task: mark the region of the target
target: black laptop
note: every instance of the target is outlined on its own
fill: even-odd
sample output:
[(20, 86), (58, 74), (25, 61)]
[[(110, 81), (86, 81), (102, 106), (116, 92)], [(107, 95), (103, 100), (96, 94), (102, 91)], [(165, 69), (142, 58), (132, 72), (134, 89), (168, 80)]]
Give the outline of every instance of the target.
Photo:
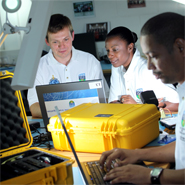
[[(57, 114), (59, 118), (65, 133), (68, 141), (70, 145), (72, 151), (74, 155), (76, 161), (78, 165), (82, 179), (84, 183), (84, 185), (102, 185), (111, 184), (107, 181), (104, 181), (103, 178), (104, 177), (106, 173), (100, 169), (99, 161), (92, 161), (84, 162), (80, 162), (77, 155), (70, 138), (65, 126), (62, 119), (61, 115), (57, 106), (55, 106), (55, 109)], [(142, 162), (137, 164), (141, 165), (145, 166), (144, 162)], [(122, 183), (119, 185), (127, 184), (131, 184), (129, 183)]]

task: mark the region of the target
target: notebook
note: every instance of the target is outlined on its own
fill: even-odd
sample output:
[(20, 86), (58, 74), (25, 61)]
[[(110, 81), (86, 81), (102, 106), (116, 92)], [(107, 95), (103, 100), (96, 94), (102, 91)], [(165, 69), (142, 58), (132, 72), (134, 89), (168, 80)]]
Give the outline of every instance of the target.
[[(103, 180), (103, 178), (105, 174), (100, 168), (99, 161), (92, 161), (84, 162), (80, 162), (77, 155), (70, 138), (65, 126), (62, 119), (61, 115), (57, 106), (55, 106), (55, 108), (57, 115), (58, 116), (61, 123), (63, 129), (65, 133), (70, 146), (73, 153), (76, 161), (78, 165), (80, 172), (84, 185), (102, 185), (111, 184), (108, 182)], [(140, 162), (139, 165), (141, 165), (145, 166), (146, 165), (142, 162)], [(129, 183), (122, 183), (119, 185), (127, 184), (131, 184)]]
[(37, 94), (41, 110), (43, 121), (47, 131), (47, 126), (49, 123), (49, 118), (56, 115), (55, 108), (53, 108), (57, 105), (59, 109), (60, 113), (83, 103), (106, 103), (106, 98), (103, 83), (104, 82), (100, 79), (96, 80), (82, 81), (66, 83), (52, 84), (37, 86), (36, 87)]

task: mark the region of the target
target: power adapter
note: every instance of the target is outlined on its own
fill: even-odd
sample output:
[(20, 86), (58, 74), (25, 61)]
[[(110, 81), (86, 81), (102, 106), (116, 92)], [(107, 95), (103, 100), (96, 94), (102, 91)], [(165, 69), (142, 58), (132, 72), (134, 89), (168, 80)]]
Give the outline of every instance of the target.
[(38, 128), (40, 128), (40, 122), (32, 121), (30, 121), (29, 124), (31, 131), (36, 130)]

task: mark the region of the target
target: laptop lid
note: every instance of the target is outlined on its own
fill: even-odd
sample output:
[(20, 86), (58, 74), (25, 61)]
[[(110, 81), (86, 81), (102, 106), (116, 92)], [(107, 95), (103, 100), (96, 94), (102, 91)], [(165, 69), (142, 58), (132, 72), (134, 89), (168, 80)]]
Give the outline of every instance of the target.
[(86, 177), (80, 162), (77, 155), (72, 143), (68, 133), (67, 132), (66, 128), (63, 122), (61, 115), (57, 106), (55, 106), (55, 110), (58, 116), (64, 131), (68, 141), (70, 145), (72, 151), (74, 155), (74, 156), (79, 168), (80, 168), (80, 171), (83, 178), (85, 184), (88, 185), (89, 185), (88, 181)]
[(37, 94), (40, 106), (43, 119), (46, 129), (47, 131), (47, 126), (49, 123), (49, 118), (56, 115), (56, 112), (54, 107), (57, 105), (60, 111), (60, 113), (83, 103), (106, 103), (105, 93), (102, 78), (97, 80), (82, 81), (66, 83), (52, 84), (37, 86), (36, 87)]

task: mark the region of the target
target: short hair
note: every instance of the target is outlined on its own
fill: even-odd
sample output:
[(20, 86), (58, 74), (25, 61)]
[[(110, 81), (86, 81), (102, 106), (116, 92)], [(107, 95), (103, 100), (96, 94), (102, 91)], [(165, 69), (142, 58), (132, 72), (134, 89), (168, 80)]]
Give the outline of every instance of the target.
[(68, 17), (61, 14), (54, 14), (52, 15), (51, 15), (48, 28), (46, 38), (48, 41), (48, 32), (52, 33), (56, 33), (65, 28), (68, 27), (72, 35), (73, 30), (74, 32), (72, 25), (72, 24), (69, 18)]
[(106, 40), (112, 37), (116, 37), (116, 36), (121, 38), (121, 39), (126, 41), (128, 45), (131, 43), (135, 44), (136, 43), (138, 39), (137, 34), (131, 31), (128, 28), (120, 26), (118, 27), (117, 27), (113, 29), (107, 34), (106, 39)]
[(179, 38), (185, 39), (185, 17), (179, 14), (170, 12), (166, 12), (153, 17), (146, 22), (143, 26), (141, 30), (141, 36), (148, 35), (152, 35), (156, 42), (163, 45), (167, 48), (167, 49), (170, 54), (173, 50), (173, 45), (176, 39)]

